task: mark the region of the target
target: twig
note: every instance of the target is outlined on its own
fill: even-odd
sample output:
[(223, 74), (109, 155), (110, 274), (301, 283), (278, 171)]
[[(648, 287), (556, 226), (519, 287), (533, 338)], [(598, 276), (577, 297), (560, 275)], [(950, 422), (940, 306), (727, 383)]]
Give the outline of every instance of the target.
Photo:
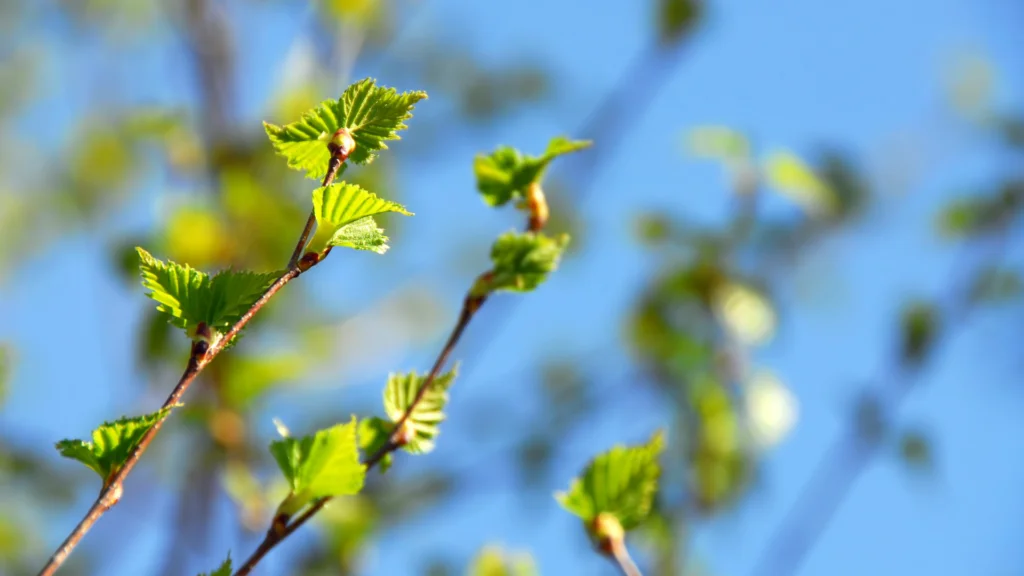
[[(386, 443), (362, 462), (368, 471), (377, 465), (384, 457), (402, 447), (405, 443), (402, 439), (404, 425), (442, 370), (472, 319), (486, 301), (486, 295), (474, 294), (472, 288), (464, 299), (459, 316), (453, 329), (424, 381), (413, 400), (395, 424), (394, 430)], [(260, 560), (278, 544), (299, 528), (331, 501), (331, 497), (317, 499), (300, 515), (289, 521), (275, 520), (257, 548), (236, 571), (234, 576), (245, 576), (251, 573)], [(530, 190), (531, 199), (527, 229), (530, 233), (540, 231), (547, 219), (548, 208), (539, 184), (534, 184)], [(492, 272), (486, 272), (479, 278), (486, 279)]]
[[(193, 344), (187, 366), (183, 374), (161, 408), (166, 409), (177, 405), (194, 380), (202, 371), (269, 301), (285, 285), (319, 262), (321, 258), (295, 259), (293, 254), (294, 262), (290, 262), (285, 272), (263, 293), (225, 334), (211, 345), (204, 340), (199, 340)], [(131, 452), (122, 467), (106, 481), (99, 496), (84, 517), (53, 554), (38, 576), (50, 576), (58, 570), (85, 535), (99, 519), (119, 501), (123, 493), (123, 483), (169, 416), (169, 412), (147, 431)], [(332, 154), (327, 174), (321, 186), (328, 186), (332, 181), (354, 146), (336, 146), (333, 141), (328, 146)], [(298, 241), (295, 251), (300, 254), (307, 244), (313, 225), (308, 221)], [(311, 215), (314, 225), (316, 219)]]
[(610, 557), (616, 564), (622, 572), (624, 576), (643, 576), (641, 572), (629, 554), (624, 544), (612, 546)]

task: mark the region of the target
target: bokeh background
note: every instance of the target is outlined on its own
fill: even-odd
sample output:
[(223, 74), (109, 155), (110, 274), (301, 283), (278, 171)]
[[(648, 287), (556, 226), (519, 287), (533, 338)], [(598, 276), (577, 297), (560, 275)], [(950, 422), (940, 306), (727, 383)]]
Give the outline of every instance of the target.
[[(313, 184), (273, 155), (260, 121), (284, 123), (366, 75), (402, 90), (428, 90), (402, 138), (374, 164), (345, 174), (378, 194), (405, 203), (417, 216), (383, 219), (393, 243), (388, 255), (342, 251), (286, 289), (247, 331), (247, 338), (209, 367), (129, 479), (123, 500), (85, 539), (63, 574), (189, 576), (250, 553), (268, 524), (281, 484), (267, 449), (277, 417), (298, 434), (357, 415), (378, 414), (387, 372), (429, 368), (495, 236), (521, 223), (518, 213), (488, 209), (474, 191), (472, 157), (504, 143), (538, 154), (552, 135), (594, 139), (595, 148), (555, 164), (546, 188), (553, 207), (552, 228), (575, 236), (561, 269), (535, 294), (493, 297), (455, 352), (462, 365), (436, 451), (425, 458), (401, 454), (387, 477), (374, 473), (364, 494), (338, 502), (262, 562), (258, 574), (615, 574), (614, 567), (594, 553), (580, 525), (551, 499), (595, 455), (617, 442), (640, 442), (660, 426), (670, 435), (656, 514), (628, 542), (645, 575), (1023, 575), (1024, 477), (1021, 330), (1021, 211), (1024, 207), (1024, 5), (1015, 0), (779, 0), (699, 0), (471, 2), (467, 0), (3, 0), (0, 14), (0, 574), (34, 574), (91, 503), (99, 484), (87, 469), (56, 455), (54, 441), (85, 436), (103, 421), (153, 411), (185, 365), (188, 342), (161, 319), (139, 285), (133, 246), (211, 271), (230, 265), (271, 271), (285, 262), (305, 217)], [(503, 554), (507, 572), (489, 565)]]

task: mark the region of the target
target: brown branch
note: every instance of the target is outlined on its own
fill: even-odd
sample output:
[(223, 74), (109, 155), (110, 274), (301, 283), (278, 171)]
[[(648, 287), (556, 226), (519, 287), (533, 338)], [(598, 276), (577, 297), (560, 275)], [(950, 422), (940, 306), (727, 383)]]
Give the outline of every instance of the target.
[(642, 576), (641, 572), (629, 554), (624, 544), (612, 546), (610, 557), (620, 569), (624, 576)]
[[(309, 239), (316, 217), (311, 215), (297, 243), (292, 260), (286, 270), (250, 307), (228, 331), (211, 345), (204, 340), (197, 341), (193, 344), (187, 366), (183, 374), (160, 409), (176, 406), (199, 374), (240, 332), (279, 290), (323, 259), (318, 255), (314, 258), (295, 258), (294, 254), (301, 253)], [(99, 519), (119, 501), (123, 493), (123, 483), (169, 416), (169, 412), (146, 432), (118, 471), (104, 482), (100, 495), (83, 518), (53, 554), (38, 576), (50, 576), (60, 568), (85, 535)], [(341, 128), (328, 146), (331, 153), (331, 159), (322, 186), (327, 186), (331, 183), (354, 146), (350, 135), (345, 143), (350, 145), (337, 145), (338, 135), (346, 136), (348, 132)]]
[[(439, 375), (472, 319), (486, 301), (486, 294), (475, 294), (472, 288), (466, 295), (457, 321), (445, 344), (438, 355), (431, 369), (410, 405), (395, 424), (394, 430), (386, 443), (362, 462), (368, 471), (376, 466), (384, 457), (402, 447), (405, 442), (401, 439), (404, 425)], [(236, 571), (234, 576), (247, 576), (266, 554), (320, 511), (333, 498), (327, 497), (315, 501), (301, 514), (290, 521), (276, 519), (257, 548)], [(531, 186), (527, 231), (539, 232), (547, 220), (547, 205), (539, 186)], [(492, 272), (488, 271), (481, 275), (480, 280), (486, 280)]]

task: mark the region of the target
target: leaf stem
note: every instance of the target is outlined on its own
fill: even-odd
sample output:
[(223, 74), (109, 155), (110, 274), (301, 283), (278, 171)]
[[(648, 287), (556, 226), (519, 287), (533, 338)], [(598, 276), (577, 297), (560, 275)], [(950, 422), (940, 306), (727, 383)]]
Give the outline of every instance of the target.
[[(307, 244), (316, 224), (315, 211), (311, 211), (308, 217), (303, 230), (289, 260), (288, 268), (291, 269), (296, 267), (302, 257)], [(333, 182), (343, 164), (351, 150), (336, 147), (331, 149), (332, 154), (328, 166), (327, 172), (322, 182), (321, 187), (327, 187)]]
[[(133, 449), (123, 465), (104, 485), (99, 496), (83, 518), (52, 555), (38, 576), (50, 576), (60, 568), (85, 535), (99, 519), (119, 501), (123, 492), (123, 483), (171, 413), (167, 413), (150, 428)], [(167, 408), (177, 404), (199, 374), (250, 321), (269, 301), (286, 284), (300, 275), (308, 267), (300, 269), (297, 265), (289, 265), (288, 269), (284, 272), (220, 339), (211, 345), (201, 339), (193, 344), (186, 369), (161, 408)], [(295, 250), (299, 251), (304, 246), (308, 235), (304, 234)]]
[(629, 554), (625, 546), (621, 541), (616, 541), (610, 548), (610, 557), (617, 565), (625, 576), (643, 576), (641, 572)]

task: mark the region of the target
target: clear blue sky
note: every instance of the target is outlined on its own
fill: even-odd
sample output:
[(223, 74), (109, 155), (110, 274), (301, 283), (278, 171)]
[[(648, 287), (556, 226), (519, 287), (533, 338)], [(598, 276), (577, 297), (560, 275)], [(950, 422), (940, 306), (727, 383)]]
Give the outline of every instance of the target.
[[(545, 357), (550, 351), (616, 350), (625, 311), (655, 262), (629, 241), (629, 217), (639, 209), (657, 208), (703, 219), (717, 219), (727, 207), (725, 182), (715, 166), (685, 158), (680, 140), (689, 127), (712, 123), (741, 127), (766, 148), (781, 147), (810, 152), (817, 143), (837, 143), (859, 156), (875, 186), (876, 202), (867, 222), (810, 253), (798, 272), (831, 280), (784, 293), (781, 334), (756, 359), (779, 373), (801, 402), (801, 419), (791, 437), (767, 458), (763, 485), (734, 513), (695, 527), (695, 554), (719, 576), (745, 576), (768, 537), (850, 415), (852, 397), (887, 362), (894, 310), (909, 296), (941, 296), (956, 251), (933, 235), (933, 214), (950, 194), (991, 182), (1014, 167), (988, 139), (957, 118), (945, 101), (944, 83), (951, 59), (968, 50), (992, 59), (1000, 71), (996, 99), (1004, 106), (1024, 102), (1021, 48), (1024, 7), (1011, 1), (728, 0), (711, 2), (710, 20), (647, 112), (631, 127), (620, 151), (601, 171), (589, 201), (582, 208), (588, 224), (586, 252), (522, 305), (485, 356), (465, 359), (473, 374), (454, 395), (449, 426), (435, 458), (455, 465), (474, 442), (461, 410), (502, 399), (501, 379), (523, 361), (501, 349)], [(1024, 574), (1018, 549), (1024, 506), (1024, 454), (1007, 447), (1024, 434), (1020, 360), (1014, 358), (1022, 312), (1018, 309), (981, 313), (960, 330), (903, 411), (899, 422), (926, 428), (935, 439), (937, 474), (922, 479), (909, 475), (894, 457), (877, 460), (860, 480), (804, 566), (802, 575)], [(503, 142), (537, 150), (550, 135), (575, 130), (651, 35), (648, 3), (523, 0), (512, 5), (460, 0), (409, 1), (409, 24), (391, 57), (397, 59), (423, 35), (451, 35), (488, 63), (532, 56), (554, 70), (555, 105), (524, 112), (490, 130), (469, 131), (459, 145), (433, 162), (403, 165), (404, 201), (417, 213), (407, 237), (424, 239), (468, 218), (472, 231), (505, 230), (513, 221), (485, 213), (472, 192), (470, 155)], [(14, 341), (20, 358), (11, 397), (0, 409), (0, 432), (43, 452), (58, 438), (83, 434), (98, 422), (162, 400), (140, 397), (131, 355), (119, 353), (134, 334), (141, 293), (107, 277), (106, 247), (89, 234), (77, 234), (21, 266), (0, 293), (0, 340)], [(539, 515), (503, 489), (483, 491), (380, 537), (365, 574), (411, 574), (436, 547), (469, 555), (487, 541), (531, 550), (544, 574), (613, 573), (591, 554), (576, 522), (549, 501), (550, 513)], [(60, 29), (43, 28), (35, 38), (56, 47), (43, 102), (21, 124), (37, 126), (40, 141), (60, 134), (62, 121), (84, 107), (91, 66), (115, 56), (125, 78), (134, 62), (157, 64), (122, 90), (124, 102), (188, 100), (189, 73), (169, 36), (131, 54), (103, 54)], [(245, 118), (258, 122), (288, 48), (307, 28), (306, 15), (269, 7), (249, 10), (236, 25), (253, 44), (239, 53)], [(604, 412), (586, 438), (573, 438), (549, 481), (551, 490), (561, 488), (592, 454), (616, 441), (639, 439), (660, 421), (657, 407), (641, 398), (625, 413)], [(88, 538), (93, 543), (109, 542), (127, 529), (139, 537), (138, 555), (112, 560), (109, 575), (146, 573), (147, 553), (160, 553), (162, 514), (172, 514), (174, 501), (158, 496), (121, 507)], [(310, 281), (339, 307), (372, 302), (371, 290), (423, 277), (395, 269), (375, 287), (347, 286), (344, 295), (328, 289), (352, 270), (339, 265)], [(388, 255), (404, 262), (439, 261), (454, 244), (434, 250), (417, 241)], [(50, 549), (85, 509), (86, 494), (72, 515), (49, 524)], [(429, 279), (453, 307), (467, 277), (447, 282)], [(432, 344), (391, 362), (425, 367), (435, 350)], [(142, 227), (154, 218), (155, 205), (142, 204), (122, 224)], [(267, 434), (270, 416), (298, 413), (318, 395), (263, 415)], [(626, 369), (622, 354), (603, 357), (600, 369), (615, 375)], [(70, 277), (83, 286), (75, 303), (59, 299)], [(110, 396), (97, 398), (88, 388), (111, 373)], [(285, 554), (274, 554), (266, 564), (267, 574), (283, 573)], [(357, 64), (356, 74), (414, 89)], [(538, 316), (550, 323), (537, 337), (527, 337)], [(57, 120), (42, 120), (45, 105), (58, 106)], [(358, 393), (376, 394), (378, 382), (367, 380)], [(196, 570), (214, 565), (213, 557), (189, 562)], [(411, 474), (430, 465), (402, 461)], [(231, 549), (238, 558), (252, 546)], [(233, 533), (226, 524), (213, 533)]]

